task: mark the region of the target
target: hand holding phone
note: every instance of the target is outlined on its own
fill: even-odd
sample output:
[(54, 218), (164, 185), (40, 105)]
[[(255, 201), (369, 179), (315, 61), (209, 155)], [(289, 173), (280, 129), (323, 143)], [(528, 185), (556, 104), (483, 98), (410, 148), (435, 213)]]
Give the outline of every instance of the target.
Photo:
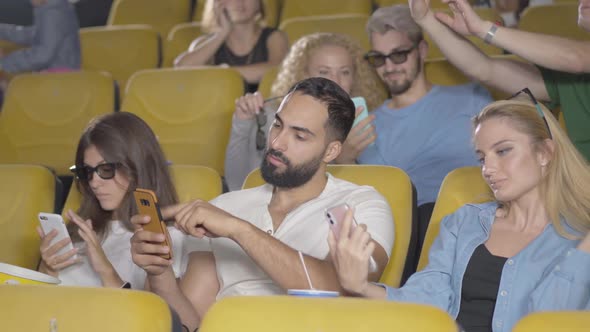
[(150, 222), (144, 225), (143, 224), (143, 229), (150, 232), (164, 234), (165, 236), (165, 241), (158, 244), (163, 246), (167, 246), (170, 250), (167, 254), (158, 254), (163, 258), (168, 259), (172, 259), (172, 246), (166, 225), (162, 218), (156, 195), (153, 191), (146, 189), (139, 189), (139, 188), (134, 191), (134, 197), (140, 215), (146, 215), (150, 217)]
[[(64, 239), (70, 239), (70, 242), (68, 243), (53, 255), (61, 255), (65, 254), (74, 249), (72, 242), (65, 223), (61, 215), (49, 213), (40, 212), (38, 215), (38, 219), (43, 232), (46, 236), (53, 230), (57, 230), (57, 235), (53, 238), (49, 245), (49, 246), (53, 246), (58, 242)], [(77, 259), (77, 255), (73, 255), (70, 259)]]
[[(343, 204), (330, 208), (326, 210), (326, 217), (329, 224), (332, 230), (336, 240), (338, 241), (341, 233), (341, 229), (347, 212), (349, 210), (349, 206), (346, 204)], [(377, 266), (376, 262), (371, 255), (369, 263), (369, 272), (377, 272)], [(353, 217), (350, 230), (350, 234), (358, 225)]]
[[(360, 122), (368, 117), (369, 113), (368, 112), (368, 108), (366, 102), (366, 100), (362, 97), (353, 97), (352, 100), (355, 106), (355, 109), (362, 105), (363, 109), (360, 114), (357, 115), (353, 123), (353, 127), (357, 126), (359, 122)], [(367, 125), (361, 130), (364, 131), (370, 128), (370, 125)], [(370, 146), (374, 145), (374, 142), (368, 145)]]

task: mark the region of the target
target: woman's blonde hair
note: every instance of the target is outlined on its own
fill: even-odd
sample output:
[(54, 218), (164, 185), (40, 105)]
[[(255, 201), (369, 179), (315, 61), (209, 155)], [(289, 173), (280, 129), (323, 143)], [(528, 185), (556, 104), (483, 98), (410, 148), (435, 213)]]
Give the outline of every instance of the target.
[[(206, 0), (203, 10), (203, 13), (201, 23), (201, 28), (204, 32), (211, 33), (214, 31), (217, 26), (217, 22), (214, 11), (214, 4), (216, 0)], [(264, 5), (262, 0), (259, 0), (259, 7), (260, 9), (257, 17), (256, 18), (257, 23), (261, 26), (266, 26), (265, 19)]]
[[(519, 100), (505, 100), (492, 103), (483, 109), (473, 120), (474, 128), (488, 119), (499, 118), (507, 119), (516, 130), (529, 136), (536, 150), (546, 149), (549, 151), (547, 141), (552, 140), (554, 144), (552, 157), (547, 166), (546, 174), (539, 185), (544, 205), (551, 221), (558, 233), (567, 238), (577, 238), (578, 236), (567, 233), (560, 221), (560, 217), (564, 217), (570, 227), (584, 234), (590, 231), (590, 173), (590, 167), (585, 159), (575, 147), (560, 126), (558, 122), (546, 107), (538, 103), (546, 120), (547, 125), (532, 103)], [(509, 209), (508, 202), (499, 202), (501, 206)]]
[(280, 66), (277, 77), (272, 86), (271, 91), (272, 96), (280, 96), (284, 95), (288, 92), (292, 85), (306, 78), (310, 54), (317, 48), (327, 45), (332, 45), (344, 48), (350, 55), (353, 60), (354, 71), (353, 84), (350, 93), (352, 97), (360, 96), (365, 97), (369, 111), (380, 105), (387, 97), (387, 91), (384, 87), (374, 71), (366, 62), (363, 58), (363, 51), (358, 43), (348, 36), (334, 33), (314, 33), (300, 38), (292, 45), (290, 50)]

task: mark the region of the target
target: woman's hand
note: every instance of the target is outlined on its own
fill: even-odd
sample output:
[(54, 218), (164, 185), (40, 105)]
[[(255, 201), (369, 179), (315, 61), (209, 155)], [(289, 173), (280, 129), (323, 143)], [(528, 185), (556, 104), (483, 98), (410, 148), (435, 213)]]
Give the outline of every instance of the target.
[(228, 2), (224, 0), (215, 0), (214, 5), (213, 11), (216, 19), (218, 32), (224, 36), (228, 36), (233, 26), (233, 24), (229, 15), (226, 7)]
[(58, 232), (54, 229), (47, 234), (43, 232), (42, 228), (38, 226), (37, 231), (41, 239), (40, 251), (41, 253), (41, 262), (39, 271), (48, 274), (52, 276), (57, 277), (60, 270), (81, 262), (81, 258), (73, 258), (79, 250), (76, 248), (72, 249), (62, 254), (57, 254), (60, 250), (70, 244), (72, 240), (68, 237), (61, 240), (51, 245), (52, 240), (57, 236)]
[(341, 227), (340, 234), (337, 235), (330, 231), (328, 237), (331, 258), (336, 270), (341, 287), (352, 294), (357, 295), (366, 296), (369, 286), (368, 278), (370, 258), (376, 245), (371, 240), (371, 236), (366, 230), (366, 225), (362, 224), (355, 228), (351, 231), (354, 209), (350, 208), (347, 212)]
[(264, 104), (264, 99), (261, 93), (257, 91), (253, 95), (252, 93), (248, 93), (243, 96), (239, 97), (235, 102), (235, 115), (238, 119), (245, 120), (251, 120), (255, 118), (256, 114), (258, 114), (262, 108)]
[[(339, 164), (355, 164), (358, 157), (364, 150), (365, 148), (376, 140), (376, 136), (375, 129), (371, 122), (375, 119), (375, 116), (371, 114), (366, 118), (361, 121), (352, 128), (343, 144), (340, 155), (334, 161)], [(355, 110), (357, 118), (364, 108), (360, 106)]]
[(106, 256), (96, 233), (93, 229), (92, 222), (90, 219), (84, 220), (72, 210), (68, 210), (67, 215), (73, 223), (74, 222), (79, 228), (78, 231), (79, 236), (86, 242), (86, 254), (91, 266), (99, 275), (104, 286), (111, 287), (120, 287), (123, 283), (109, 260)]

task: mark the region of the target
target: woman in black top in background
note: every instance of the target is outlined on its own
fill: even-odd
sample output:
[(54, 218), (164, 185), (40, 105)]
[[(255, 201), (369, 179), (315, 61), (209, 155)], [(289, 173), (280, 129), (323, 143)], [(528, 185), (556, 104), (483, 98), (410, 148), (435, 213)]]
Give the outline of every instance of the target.
[(253, 92), (257, 90), (258, 83), (268, 68), (279, 65), (289, 49), (286, 35), (282, 32), (273, 28), (265, 27), (263, 23), (263, 9), (261, 0), (207, 0), (203, 14), (202, 29), (209, 33), (194, 40), (188, 50), (179, 56), (174, 63), (178, 67), (208, 65), (215, 65), (230, 66), (238, 70), (246, 83), (246, 92)]

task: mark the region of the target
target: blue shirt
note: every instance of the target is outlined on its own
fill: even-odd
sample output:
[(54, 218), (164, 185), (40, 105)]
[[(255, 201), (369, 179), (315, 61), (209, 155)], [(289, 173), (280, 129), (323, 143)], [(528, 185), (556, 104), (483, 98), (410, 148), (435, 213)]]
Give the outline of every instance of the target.
[(395, 166), (402, 169), (408, 174), (417, 190), (418, 205), (435, 201), (442, 181), (449, 172), (457, 167), (479, 165), (471, 143), (472, 130), (471, 119), (493, 100), (487, 90), (478, 84), (471, 83), (457, 86), (435, 86), (423, 97), (412, 105), (399, 109), (392, 109), (388, 107), (389, 100), (372, 112), (376, 117), (374, 123), (377, 137), (375, 143), (367, 147), (359, 157), (357, 161), (362, 164), (374, 164)]
[(33, 6), (34, 26), (26, 27), (0, 23), (0, 40), (6, 40), (29, 47), (11, 53), (0, 59), (0, 68), (6, 72), (15, 73), (53, 69), (79, 69), (81, 64), (81, 55), (78, 20), (73, 6), (66, 0), (49, 0), (42, 6)]
[[(507, 259), (503, 267), (492, 324), (493, 332), (509, 332), (519, 319), (531, 312), (557, 310), (590, 310), (590, 253), (575, 249), (580, 240), (569, 240), (558, 234), (553, 225), (549, 223), (542, 233), (517, 254)], [(468, 204), (443, 219), (438, 237), (434, 242), (429, 254), (429, 263), (425, 269), (414, 274), (403, 287), (398, 289), (387, 287), (387, 299), (392, 300), (429, 304), (445, 309), (455, 320), (460, 309), (462, 280), (468, 263), (476, 247), (487, 240), (495, 218), (496, 202), (477, 205)], [(573, 234), (577, 233), (562, 220), (565, 229)]]

